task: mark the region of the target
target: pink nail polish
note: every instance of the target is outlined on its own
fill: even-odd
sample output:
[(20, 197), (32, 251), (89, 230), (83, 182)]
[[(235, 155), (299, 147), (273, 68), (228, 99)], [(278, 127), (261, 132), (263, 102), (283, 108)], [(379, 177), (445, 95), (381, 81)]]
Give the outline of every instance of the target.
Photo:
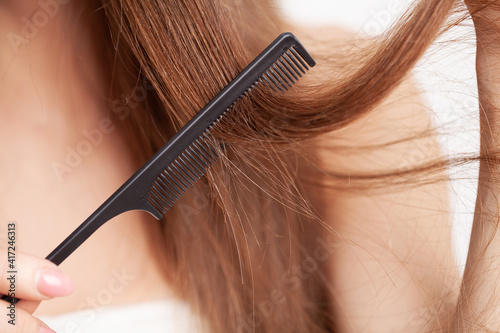
[(68, 295), (72, 293), (74, 289), (74, 285), (70, 278), (59, 270), (50, 268), (46, 268), (39, 272), (38, 279), (37, 283), (38, 291), (42, 294), (49, 297), (55, 297), (64, 296)]
[(41, 326), (38, 333), (56, 333), (55, 331), (47, 327), (43, 326)]

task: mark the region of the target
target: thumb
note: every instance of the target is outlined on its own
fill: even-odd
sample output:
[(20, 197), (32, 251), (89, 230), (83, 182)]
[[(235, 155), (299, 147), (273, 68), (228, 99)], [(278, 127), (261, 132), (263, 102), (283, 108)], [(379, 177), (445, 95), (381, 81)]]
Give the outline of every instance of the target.
[(15, 305), (19, 308), (24, 310), (30, 314), (33, 314), (40, 304), (42, 302), (38, 301), (25, 300), (21, 300)]

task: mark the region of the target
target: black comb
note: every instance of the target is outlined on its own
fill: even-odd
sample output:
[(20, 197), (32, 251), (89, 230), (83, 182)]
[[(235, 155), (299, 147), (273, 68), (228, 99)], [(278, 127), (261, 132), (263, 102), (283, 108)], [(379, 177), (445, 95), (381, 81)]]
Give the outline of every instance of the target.
[[(210, 132), (233, 107), (235, 103), (255, 89), (268, 87), (283, 92), (291, 87), (311, 67), (315, 66), (314, 60), (292, 33), (283, 33), (273, 42), (200, 111), (110, 197), (54, 250), (45, 258), (58, 265), (64, 260), (103, 224), (120, 214), (132, 210), (144, 210), (159, 220), (191, 186), (206, 173), (218, 156), (217, 152), (211, 144)], [(15, 298), (2, 296), (1, 299), (16, 302)]]

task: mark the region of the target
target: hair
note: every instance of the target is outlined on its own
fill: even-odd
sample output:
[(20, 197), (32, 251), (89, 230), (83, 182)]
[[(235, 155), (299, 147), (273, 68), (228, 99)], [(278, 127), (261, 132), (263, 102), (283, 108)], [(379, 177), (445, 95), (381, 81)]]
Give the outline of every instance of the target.
[[(307, 261), (317, 244), (317, 239), (333, 233), (322, 221), (310, 199), (304, 174), (325, 175), (306, 160), (315, 154), (309, 148), (321, 134), (332, 133), (361, 118), (372, 110), (400, 84), (438, 35), (448, 27), (450, 15), (458, 10), (457, 0), (423, 0), (418, 2), (389, 30), (366, 46), (356, 42), (342, 55), (331, 50), (313, 53), (322, 74), (301, 82), (284, 96), (261, 90), (250, 98), (241, 100), (213, 133), (214, 146), (221, 150), (222, 159), (162, 219), (163, 243), (158, 245), (165, 252), (168, 281), (205, 321), (208, 329), (214, 332), (335, 332), (335, 307), (327, 283), (330, 274), (324, 263), (316, 262), (315, 273), (300, 279), (293, 268)], [(127, 116), (117, 121), (127, 136), (134, 139), (130, 146), (139, 166), (158, 149), (280, 33), (288, 29), (268, 1), (206, 0), (184, 1), (95, 0), (95, 16), (101, 21), (97, 27), (103, 50), (103, 67), (110, 84), (110, 114), (118, 119), (124, 109)], [(412, 169), (384, 175), (357, 175), (361, 180), (385, 177), (399, 179)], [(419, 172), (446, 166), (443, 160), (419, 167)], [(329, 177), (347, 177), (330, 172)]]

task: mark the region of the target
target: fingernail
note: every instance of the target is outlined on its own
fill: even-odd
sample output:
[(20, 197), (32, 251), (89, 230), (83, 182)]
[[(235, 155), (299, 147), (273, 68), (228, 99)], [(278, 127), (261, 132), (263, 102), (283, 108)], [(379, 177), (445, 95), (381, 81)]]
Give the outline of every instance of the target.
[(38, 291), (42, 294), (49, 297), (57, 297), (64, 296), (68, 295), (72, 293), (74, 289), (74, 285), (70, 278), (59, 270), (51, 268), (46, 268), (39, 272), (38, 280), (37, 283)]
[(56, 333), (55, 331), (47, 327), (43, 326), (41, 326), (38, 333)]

